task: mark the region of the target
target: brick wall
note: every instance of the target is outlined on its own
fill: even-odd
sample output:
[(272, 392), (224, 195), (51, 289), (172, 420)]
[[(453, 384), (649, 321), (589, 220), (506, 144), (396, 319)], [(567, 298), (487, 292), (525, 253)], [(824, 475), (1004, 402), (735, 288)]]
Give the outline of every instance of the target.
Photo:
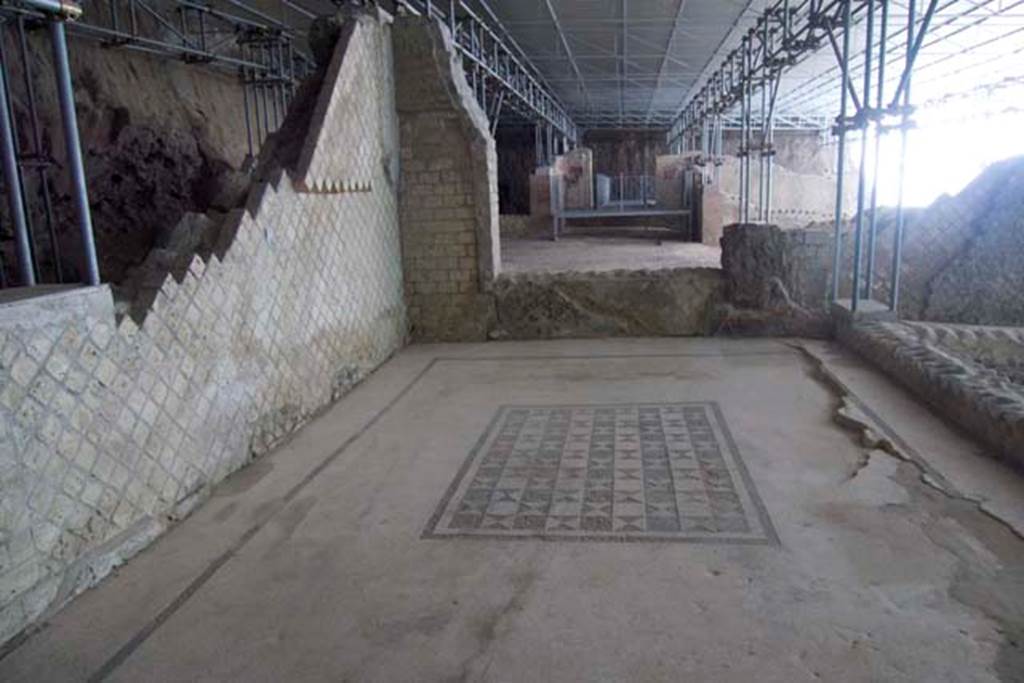
[[(305, 139), (316, 139), (296, 176), (271, 164), (263, 181), (250, 191), (247, 207), (226, 216), (222, 231), (230, 237), (223, 253), (194, 257), (181, 277), (167, 275), (138, 324), (131, 316), (117, 321), (107, 287), (74, 290), (0, 305), (0, 642), (95, 582), (161, 532), (218, 481), (266, 449), (367, 374), (404, 343), (405, 325), (395, 183), (389, 161), (397, 147), (388, 29), (371, 15), (364, 15), (347, 42), (336, 50), (316, 102), (316, 115)], [(359, 111), (352, 112), (352, 92), (359, 92)]]
[(401, 129), (401, 167), (400, 220), (402, 228), (403, 267), (412, 338), (419, 341), (467, 341), (484, 339), (494, 318), (491, 282), (500, 270), (496, 150), (485, 116), (473, 96), (457, 58), (453, 58), (448, 31), (440, 23), (417, 17), (398, 17), (395, 26), (395, 66), (397, 105)]

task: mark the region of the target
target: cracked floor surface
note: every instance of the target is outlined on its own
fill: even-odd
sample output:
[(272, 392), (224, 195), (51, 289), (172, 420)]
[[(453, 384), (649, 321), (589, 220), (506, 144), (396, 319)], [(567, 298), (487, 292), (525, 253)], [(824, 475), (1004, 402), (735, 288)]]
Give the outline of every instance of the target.
[[(1017, 532), (1024, 478), (1008, 471), (877, 374), (834, 347), (767, 340), (626, 340), (411, 346), (281, 448), (228, 479), (196, 512), (94, 590), (85, 593), (0, 661), (0, 680), (489, 681), (1020, 681), (1024, 672), (1024, 544)], [(517, 538), (423, 538), (423, 530), (459, 470), (501, 405), (651, 404), (696, 402), (718, 403), (778, 536), (778, 544), (628, 543)]]

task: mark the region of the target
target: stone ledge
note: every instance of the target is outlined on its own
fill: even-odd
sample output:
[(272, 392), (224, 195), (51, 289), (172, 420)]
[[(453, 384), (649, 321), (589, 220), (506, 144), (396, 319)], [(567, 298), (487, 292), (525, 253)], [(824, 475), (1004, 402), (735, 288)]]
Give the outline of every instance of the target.
[[(1024, 387), (1005, 374), (970, 359), (967, 355), (942, 347), (934, 342), (937, 334), (934, 330), (922, 332), (921, 328), (931, 328), (928, 324), (870, 321), (837, 325), (837, 335), (841, 342), (881, 368), (947, 417), (993, 448), (1010, 463), (1019, 468), (1024, 468)], [(1024, 343), (1018, 353), (1024, 359)], [(960, 340), (968, 339), (967, 335), (957, 335)], [(977, 341), (977, 333), (972, 331), (972, 335)]]
[(71, 285), (42, 285), (42, 286), (8, 289), (0, 292), (0, 329), (17, 325), (31, 327), (50, 324), (60, 324), (74, 318), (90, 317), (95, 318), (106, 318), (110, 323), (114, 322), (114, 303), (109, 285), (91, 286)]
[(494, 290), (497, 314), (497, 327), (490, 333), (492, 338), (523, 339), (583, 338), (625, 336), (688, 336), (707, 335), (711, 330), (712, 312), (723, 296), (723, 282), (721, 270), (712, 268), (623, 271), (503, 275), (496, 280)]

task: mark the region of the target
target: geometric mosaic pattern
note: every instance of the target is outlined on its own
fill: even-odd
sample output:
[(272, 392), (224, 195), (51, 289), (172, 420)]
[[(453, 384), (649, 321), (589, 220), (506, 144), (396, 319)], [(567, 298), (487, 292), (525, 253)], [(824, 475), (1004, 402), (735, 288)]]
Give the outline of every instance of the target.
[[(311, 192), (344, 192), (369, 191), (379, 162), (373, 150), (380, 145), (377, 132), (383, 118), (375, 98), (361, 96), (376, 87), (370, 80), (391, 71), (390, 64), (374, 66), (374, 61), (382, 58), (385, 52), (378, 43), (384, 36), (364, 14), (361, 18), (351, 17), (344, 23), (325, 78), (326, 82), (334, 83), (334, 87), (321, 89), (314, 106), (310, 124), (310, 132), (301, 148), (295, 171), (299, 187)], [(338, 149), (344, 149), (346, 154), (339, 154)]]
[(714, 402), (594, 406), (508, 406), (501, 408), (475, 449), (469, 455), (428, 524), (424, 536), (432, 538), (454, 537), (517, 538), (629, 541), (640, 540), (734, 543), (777, 543), (771, 523), (728, 432), (721, 412)]

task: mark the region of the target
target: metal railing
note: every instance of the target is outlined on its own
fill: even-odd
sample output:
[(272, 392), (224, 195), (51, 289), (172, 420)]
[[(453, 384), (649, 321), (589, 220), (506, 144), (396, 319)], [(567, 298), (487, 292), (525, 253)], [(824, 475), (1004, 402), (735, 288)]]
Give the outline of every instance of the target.
[(610, 184), (609, 203), (621, 206), (629, 205), (634, 206), (645, 206), (655, 203), (656, 197), (654, 176), (645, 175), (632, 175), (620, 174), (616, 176), (610, 176)]

